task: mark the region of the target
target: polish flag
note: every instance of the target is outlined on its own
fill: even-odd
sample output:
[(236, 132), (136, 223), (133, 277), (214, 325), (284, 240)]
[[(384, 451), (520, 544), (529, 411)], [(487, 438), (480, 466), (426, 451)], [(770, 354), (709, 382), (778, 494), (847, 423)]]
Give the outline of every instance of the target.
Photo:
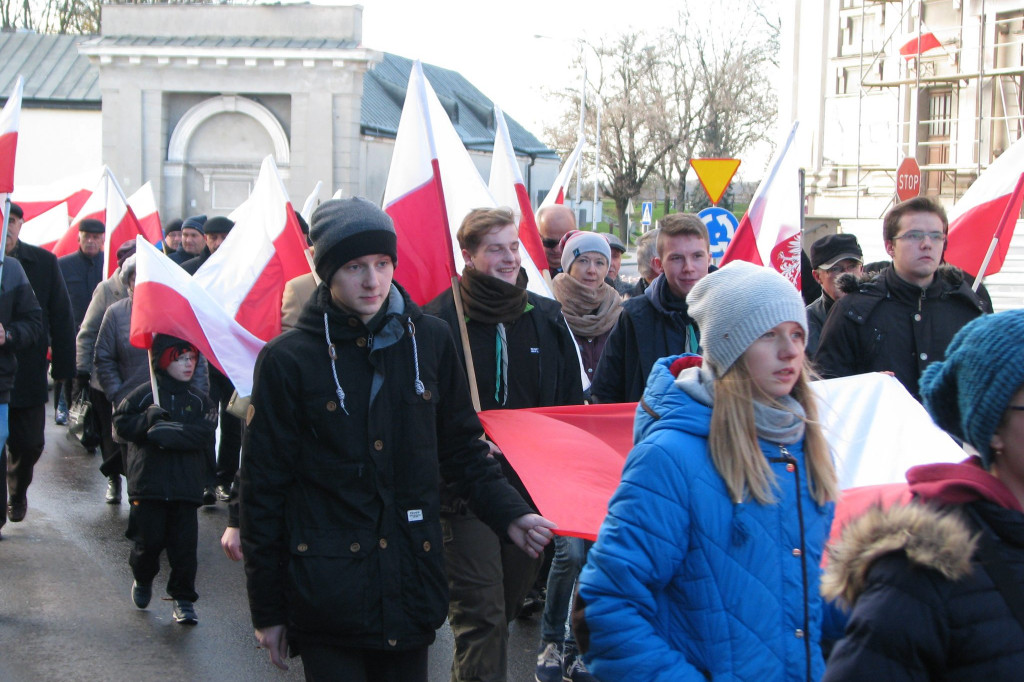
[(144, 236), (150, 243), (155, 244), (161, 241), (163, 237), (161, 222), (154, 195), (151, 182), (147, 182), (128, 198), (127, 202), (138, 221)]
[(308, 225), (311, 218), (312, 213), (319, 204), (319, 194), (323, 185), (323, 180), (317, 182), (312, 192), (307, 197), (303, 204), (302, 209), (300, 213), (304, 220), (306, 220)]
[(567, 190), (577, 166), (580, 162), (584, 140), (580, 138), (575, 147), (569, 155), (565, 163), (560, 170), (555, 182), (542, 203), (540, 207), (556, 204), (563, 204)]
[(23, 76), (18, 76), (13, 91), (0, 113), (0, 193), (8, 194), (13, 191), (16, 154), (24, 81)]
[(801, 223), (802, 201), (799, 184), (799, 171), (794, 144), (799, 123), (797, 122), (771, 163), (769, 175), (761, 181), (752, 200), (723, 256), (722, 265), (738, 260), (771, 267), (782, 274), (800, 290), (801, 238)]
[(245, 329), (227, 313), (214, 296), (177, 265), (143, 238), (137, 238), (136, 281), (129, 340), (135, 347), (152, 348), (153, 334), (160, 333), (172, 335), (193, 343), (207, 360), (229, 378), (241, 397), (251, 395), (255, 359), (265, 343)]
[(905, 59), (910, 60), (924, 53), (942, 46), (935, 34), (931, 32), (926, 32), (918, 37), (914, 37), (909, 40), (899, 48), (899, 52)]
[(305, 249), (306, 243), (273, 157), (268, 155), (263, 161), (260, 172), (250, 197), (228, 217), (236, 223), (222, 244), (199, 269), (193, 277), (230, 316), (255, 336), (266, 341), (281, 333), (281, 305), (285, 284), (290, 280), (311, 271)]
[(12, 200), (23, 208), (25, 222), (65, 202), (69, 216), (77, 216), (95, 187), (101, 182), (107, 167), (99, 167), (43, 185), (31, 186), (19, 186)]
[(69, 219), (66, 204), (60, 204), (34, 218), (23, 223), (19, 237), (20, 241), (43, 248), (53, 252), (57, 242), (69, 230)]
[[(394, 222), (397, 235), (398, 262), (395, 276), (417, 304), (425, 304), (449, 287), (457, 272), (453, 254), (454, 250), (433, 125), (443, 123), (431, 119), (437, 114), (429, 104), (428, 95), (433, 93), (424, 75), (421, 62), (417, 60), (413, 64), (400, 121), (382, 206)], [(448, 122), (447, 115), (442, 111), (441, 120)]]
[(72, 221), (69, 228), (54, 246), (53, 253), (58, 257), (75, 252), (78, 248), (78, 226), (84, 219), (97, 219), (105, 224), (104, 248), (104, 273), (107, 278), (117, 269), (116, 251), (124, 242), (135, 239), (136, 235), (146, 236), (128, 203), (123, 191), (110, 171), (105, 167), (103, 177)]
[[(558, 524), (557, 534), (595, 539), (633, 443), (633, 426), (637, 403), (624, 403), (507, 410), (489, 410), (478, 414), (489, 438), (498, 445), (544, 516)], [(879, 373), (872, 373), (810, 383), (817, 397), (824, 434), (834, 455), (840, 487), (844, 491), (904, 482), (906, 469), (920, 464), (960, 462), (965, 456), (963, 450), (935, 425), (923, 406), (915, 400), (897, 380)], [(836, 518), (849, 517), (843, 510), (848, 498), (845, 492), (837, 507)], [(851, 496), (851, 503), (861, 504), (862, 496)], [(573, 486), (565, 486), (566, 479), (573, 481)]]
[(1008, 209), (1010, 218), (999, 237), (999, 241), (985, 272), (986, 276), (999, 272), (1003, 265), (1016, 223), (1021, 210), (1021, 199), (1019, 195), (1011, 205), (1015, 187), (1024, 172), (1024, 139), (1015, 142), (988, 167), (964, 193), (948, 213), (949, 225), (947, 246), (944, 257), (947, 262), (960, 268), (977, 278), (987, 250), (1001, 224), (1001, 218)]
[(543, 268), (547, 267), (546, 255), (541, 241), (530, 199), (510, 137), (505, 117), (499, 107), (495, 106), (496, 129), (488, 189), (499, 206), (518, 207), (517, 211), (520, 241), (535, 265)]

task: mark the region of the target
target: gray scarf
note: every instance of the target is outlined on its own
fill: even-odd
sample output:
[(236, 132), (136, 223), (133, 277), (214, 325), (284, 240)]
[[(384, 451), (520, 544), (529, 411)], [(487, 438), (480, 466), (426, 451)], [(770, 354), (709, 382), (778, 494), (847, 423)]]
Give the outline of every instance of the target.
[[(800, 442), (804, 436), (806, 415), (804, 409), (790, 394), (774, 401), (774, 405), (754, 400), (754, 419), (758, 437), (766, 441), (777, 444), (790, 445)], [(699, 403), (709, 407), (714, 407), (714, 381), (709, 370), (693, 367), (682, 371), (674, 384)]]

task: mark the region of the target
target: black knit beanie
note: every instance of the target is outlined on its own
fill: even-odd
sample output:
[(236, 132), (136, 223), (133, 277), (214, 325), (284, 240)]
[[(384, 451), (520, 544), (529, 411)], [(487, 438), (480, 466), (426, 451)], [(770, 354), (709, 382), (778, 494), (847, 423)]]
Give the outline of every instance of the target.
[(323, 281), (329, 282), (334, 273), (344, 264), (354, 259), (371, 254), (387, 254), (397, 266), (397, 236), (391, 218), (373, 203), (361, 197), (334, 199), (323, 202), (314, 212), (311, 218), (310, 236), (314, 246), (314, 263), (317, 274)]

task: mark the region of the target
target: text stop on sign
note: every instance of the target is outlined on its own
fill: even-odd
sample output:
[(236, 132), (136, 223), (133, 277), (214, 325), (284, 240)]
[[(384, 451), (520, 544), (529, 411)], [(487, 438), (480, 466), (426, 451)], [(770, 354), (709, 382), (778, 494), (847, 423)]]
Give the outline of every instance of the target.
[(919, 195), (921, 190), (921, 172), (917, 161), (913, 158), (904, 158), (897, 171), (896, 178), (896, 193), (900, 201), (906, 201)]

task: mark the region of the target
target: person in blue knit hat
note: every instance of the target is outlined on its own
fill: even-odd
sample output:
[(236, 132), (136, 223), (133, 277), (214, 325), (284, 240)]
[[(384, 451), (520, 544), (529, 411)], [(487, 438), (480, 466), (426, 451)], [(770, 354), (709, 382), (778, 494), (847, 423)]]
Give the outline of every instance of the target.
[(923, 402), (937, 425), (978, 452), (961, 463), (924, 465), (910, 469), (907, 474), (913, 501), (906, 505), (872, 509), (846, 527), (841, 540), (832, 550), (822, 592), (852, 607), (845, 638), (837, 644), (829, 660), (825, 680), (830, 682), (867, 679), (904, 680), (1018, 680), (1024, 665), (1024, 309), (981, 317), (964, 326), (951, 341), (944, 360), (930, 365), (919, 380)]

